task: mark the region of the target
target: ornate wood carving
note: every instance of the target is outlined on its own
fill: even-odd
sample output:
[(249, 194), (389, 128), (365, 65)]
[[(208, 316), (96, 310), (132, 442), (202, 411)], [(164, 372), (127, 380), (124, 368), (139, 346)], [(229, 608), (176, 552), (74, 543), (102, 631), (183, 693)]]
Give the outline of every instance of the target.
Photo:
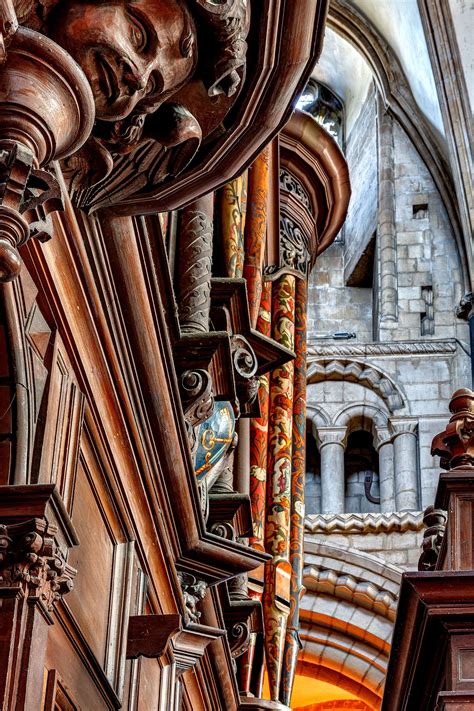
[(30, 30), (19, 28), (11, 40), (6, 61), (0, 75), (0, 281), (9, 281), (18, 275), (21, 265), (18, 249), (32, 234), (44, 239), (45, 233), (44, 222), (49, 212), (63, 208), (60, 193), (54, 174), (38, 169), (55, 159), (64, 157), (78, 149), (88, 136), (92, 128), (94, 115), (92, 93), (84, 75), (66, 52), (49, 40)]
[(34, 597), (39, 599), (50, 612), (59, 599), (73, 588), (73, 581), (76, 571), (67, 564), (55, 539), (57, 527), (39, 519), (32, 519), (23, 523), (8, 525), (0, 525), (0, 587), (17, 587), (23, 591), (26, 597)]
[(434, 438), (432, 445), (432, 455), (439, 455), (441, 459), (441, 466), (446, 469), (454, 468), (460, 466), (474, 466), (474, 393), (468, 389), (461, 389), (455, 392), (450, 403), (451, 418), (445, 430)]
[(178, 576), (184, 601), (186, 616), (190, 622), (198, 623), (202, 613), (197, 608), (199, 602), (203, 600), (207, 591), (207, 584), (202, 580), (187, 572), (178, 571)]
[(423, 534), (422, 549), (422, 553), (419, 560), (418, 567), (419, 571), (424, 571), (435, 570), (443, 541), (446, 526), (447, 516), (446, 512), (440, 509), (436, 509), (432, 506), (428, 506), (424, 513), (423, 522), (426, 527)]

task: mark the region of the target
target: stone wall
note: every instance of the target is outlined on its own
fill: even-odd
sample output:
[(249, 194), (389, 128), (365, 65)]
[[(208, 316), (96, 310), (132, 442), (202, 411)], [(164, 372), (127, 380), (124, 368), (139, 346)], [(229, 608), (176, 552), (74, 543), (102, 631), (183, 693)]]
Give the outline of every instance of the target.
[[(470, 385), (469, 333), (467, 324), (455, 317), (455, 308), (463, 293), (461, 264), (450, 222), (427, 167), (406, 135), (371, 89), (347, 143), (353, 195), (345, 230), (345, 243), (337, 242), (319, 257), (310, 281), (308, 323), (309, 358), (308, 415), (313, 424), (313, 436), (317, 439), (319, 430), (346, 427), (348, 433), (358, 428), (372, 433), (379, 449), (380, 471), (380, 488), (386, 498), (381, 510), (421, 509), (432, 503), (439, 474), (439, 462), (431, 454), (431, 443), (435, 434), (443, 429), (449, 412), (449, 398), (457, 388)], [(379, 206), (377, 210), (376, 276), (373, 288), (347, 285), (347, 276), (353, 274), (353, 264), (361, 261), (370, 233), (379, 188)], [(361, 481), (356, 501), (351, 502), (346, 481), (331, 500), (339, 506), (334, 513), (369, 510), (369, 503), (361, 501)], [(322, 511), (321, 479), (309, 470), (307, 484), (307, 511), (315, 514)], [(336, 332), (355, 333), (357, 338), (339, 341), (327, 337)], [(406, 452), (397, 438), (401, 430), (406, 431)], [(340, 453), (334, 448), (333, 463), (343, 466)], [(382, 113), (375, 123), (375, 108)], [(375, 142), (375, 125), (381, 136)], [(382, 141), (385, 150), (376, 150)]]
[(366, 99), (347, 139), (345, 153), (351, 179), (352, 195), (343, 232), (344, 236), (344, 262), (346, 278), (350, 275), (376, 229), (377, 221), (378, 186), (376, 157), (377, 149), (376, 96), (373, 82), (369, 88)]

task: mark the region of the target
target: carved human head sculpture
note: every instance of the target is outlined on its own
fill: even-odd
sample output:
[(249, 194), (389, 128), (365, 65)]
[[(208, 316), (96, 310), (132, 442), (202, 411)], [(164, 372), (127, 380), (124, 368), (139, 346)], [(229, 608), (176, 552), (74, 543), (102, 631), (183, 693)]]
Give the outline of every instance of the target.
[(92, 88), (96, 111), (96, 122), (91, 136), (87, 143), (63, 165), (76, 204), (89, 210), (146, 190), (183, 171), (195, 156), (203, 139), (220, 130), (222, 122), (233, 103), (245, 76), (247, 41), (250, 19), (250, 0), (13, 0), (19, 21), (26, 26), (46, 34), (64, 48), (82, 68)]
[(64, 0), (58, 4), (49, 22), (49, 33), (81, 66), (92, 88), (95, 100), (97, 119), (109, 121), (120, 121), (137, 109), (144, 113), (155, 110), (179, 89), (193, 73), (197, 62), (196, 27), (187, 5), (179, 0), (111, 0), (104, 2), (89, 0)]

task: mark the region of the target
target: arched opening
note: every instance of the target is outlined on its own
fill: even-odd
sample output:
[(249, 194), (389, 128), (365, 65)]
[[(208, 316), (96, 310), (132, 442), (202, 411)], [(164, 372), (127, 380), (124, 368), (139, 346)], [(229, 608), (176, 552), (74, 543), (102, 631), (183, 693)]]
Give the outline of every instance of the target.
[(345, 504), (344, 509), (346, 513), (372, 513), (380, 512), (379, 461), (379, 457), (374, 445), (372, 432), (358, 429), (349, 434), (344, 457), (345, 487)]
[(312, 429), (312, 421), (307, 419), (306, 436), (306, 468), (305, 491), (305, 508), (307, 516), (308, 515), (321, 513), (321, 462), (320, 455)]

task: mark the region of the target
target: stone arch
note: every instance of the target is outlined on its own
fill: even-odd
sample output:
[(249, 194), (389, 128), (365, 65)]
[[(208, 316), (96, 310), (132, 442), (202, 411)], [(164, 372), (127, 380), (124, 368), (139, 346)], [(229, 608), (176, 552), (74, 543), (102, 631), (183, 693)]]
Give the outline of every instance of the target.
[(356, 429), (360, 429), (372, 433), (375, 437), (377, 433), (377, 428), (384, 428), (388, 427), (389, 414), (382, 409), (374, 405), (361, 402), (359, 403), (352, 403), (343, 407), (334, 417), (334, 424), (341, 427), (346, 426), (348, 429), (348, 434)]
[(307, 405), (307, 420), (310, 420), (313, 424), (313, 428), (319, 426), (329, 426), (331, 422), (331, 419), (324, 409), (324, 408), (319, 405)]
[(343, 380), (359, 384), (372, 390), (383, 400), (390, 412), (406, 408), (406, 401), (400, 389), (391, 378), (375, 365), (348, 359), (332, 359), (321, 359), (311, 362), (308, 368), (307, 380), (308, 384), (331, 380)]
[(379, 558), (373, 555), (319, 540), (307, 540), (305, 547), (303, 581), (306, 591), (301, 604), (300, 618), (302, 649), (298, 670), (299, 674), (324, 680), (351, 692), (371, 708), (379, 708), (381, 704), (385, 674), (388, 662), (399, 587), (402, 570), (391, 564), (386, 564)]

